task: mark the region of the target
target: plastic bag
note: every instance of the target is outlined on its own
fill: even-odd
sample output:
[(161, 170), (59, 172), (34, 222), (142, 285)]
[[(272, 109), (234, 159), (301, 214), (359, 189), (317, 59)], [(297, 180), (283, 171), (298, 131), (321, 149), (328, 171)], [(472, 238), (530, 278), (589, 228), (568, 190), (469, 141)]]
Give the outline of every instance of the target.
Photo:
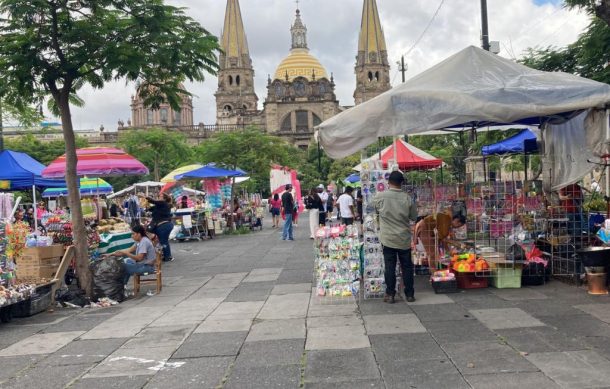
[(518, 262), (522, 262), (526, 260), (526, 254), (524, 250), (520, 245), (515, 243), (509, 247), (506, 253), (506, 259), (509, 261)]
[(124, 300), (124, 286), (123, 282), (124, 272), (124, 265), (122, 260), (114, 257), (106, 258), (91, 263), (90, 268), (93, 279), (93, 290), (95, 299), (106, 297), (120, 302)]

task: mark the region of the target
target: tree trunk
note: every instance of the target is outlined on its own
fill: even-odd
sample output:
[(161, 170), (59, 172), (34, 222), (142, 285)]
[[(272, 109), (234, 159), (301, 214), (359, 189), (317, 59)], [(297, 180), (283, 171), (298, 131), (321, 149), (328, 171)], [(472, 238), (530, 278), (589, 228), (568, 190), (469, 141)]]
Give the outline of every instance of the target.
[(600, 4), (595, 7), (596, 14), (599, 18), (603, 20), (610, 26), (610, 0), (602, 0)]
[(159, 182), (160, 181), (159, 166), (158, 158), (156, 157), (155, 156), (154, 163), (154, 178), (155, 182)]
[(89, 261), (87, 236), (81, 204), (78, 186), (76, 144), (71, 117), (69, 101), (69, 92), (62, 91), (56, 99), (60, 112), (65, 145), (66, 159), (66, 173), (65, 178), (68, 191), (68, 200), (71, 212), (71, 216), (73, 233), (73, 239), (75, 247), (77, 274), (81, 288), (86, 292), (87, 296), (91, 296), (92, 292), (92, 281), (89, 268)]

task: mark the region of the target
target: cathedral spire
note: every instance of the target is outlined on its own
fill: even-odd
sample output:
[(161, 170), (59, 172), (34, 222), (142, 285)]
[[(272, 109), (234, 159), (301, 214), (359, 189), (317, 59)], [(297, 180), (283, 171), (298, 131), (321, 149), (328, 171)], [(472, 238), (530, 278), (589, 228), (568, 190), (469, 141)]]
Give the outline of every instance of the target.
[(307, 28), (303, 23), (301, 19), (300, 11), (297, 7), (295, 21), (291, 28), (292, 42), (292, 49), (308, 49), (307, 42)]
[(389, 66), (387, 49), (376, 0), (364, 0), (355, 71), (357, 79), (357, 85), (354, 93), (355, 103), (359, 104), (372, 98), (390, 89)]
[(239, 4), (239, 0), (227, 0), (226, 12), (225, 14), (224, 27), (222, 32), (221, 43), (222, 48), (227, 58), (238, 58), (238, 63), (244, 57), (249, 57), (249, 52), (248, 45), (244, 28)]

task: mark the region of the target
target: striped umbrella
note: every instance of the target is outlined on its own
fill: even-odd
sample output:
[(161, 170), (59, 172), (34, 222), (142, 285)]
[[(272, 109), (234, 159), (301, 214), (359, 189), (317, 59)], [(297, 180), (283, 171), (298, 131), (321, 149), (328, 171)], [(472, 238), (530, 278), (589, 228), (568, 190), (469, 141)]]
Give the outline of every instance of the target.
[[(98, 178), (81, 178), (79, 186), (81, 196), (93, 196), (99, 194), (109, 194), (113, 192), (113, 188), (109, 183), (102, 179)], [(65, 196), (69, 193), (67, 188), (47, 188), (42, 194), (43, 197), (52, 197)]]
[[(76, 150), (78, 160), (77, 167), (77, 176), (102, 177), (132, 175), (144, 175), (149, 173), (148, 168), (135, 158), (119, 149), (104, 147), (99, 147), (95, 148), (84, 148)], [(44, 178), (61, 178), (65, 177), (66, 165), (66, 156), (64, 155), (55, 160), (41, 172)]]
[(176, 182), (176, 176), (177, 176), (200, 168), (204, 166), (200, 164), (191, 164), (193, 165), (189, 165), (178, 168), (171, 172), (161, 179), (161, 182), (165, 183), (169, 183)]

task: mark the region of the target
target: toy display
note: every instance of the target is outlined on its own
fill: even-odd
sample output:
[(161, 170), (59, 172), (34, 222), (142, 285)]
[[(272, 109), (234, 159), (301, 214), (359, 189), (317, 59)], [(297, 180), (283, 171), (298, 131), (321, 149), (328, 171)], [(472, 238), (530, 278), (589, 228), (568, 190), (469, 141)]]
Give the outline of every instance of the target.
[(358, 231), (356, 227), (343, 225), (334, 227), (322, 227), (317, 230), (315, 238), (315, 265), (317, 277), (317, 296), (333, 296), (342, 297), (357, 296), (359, 292), (360, 278), (360, 249), (361, 245), (358, 238)]

